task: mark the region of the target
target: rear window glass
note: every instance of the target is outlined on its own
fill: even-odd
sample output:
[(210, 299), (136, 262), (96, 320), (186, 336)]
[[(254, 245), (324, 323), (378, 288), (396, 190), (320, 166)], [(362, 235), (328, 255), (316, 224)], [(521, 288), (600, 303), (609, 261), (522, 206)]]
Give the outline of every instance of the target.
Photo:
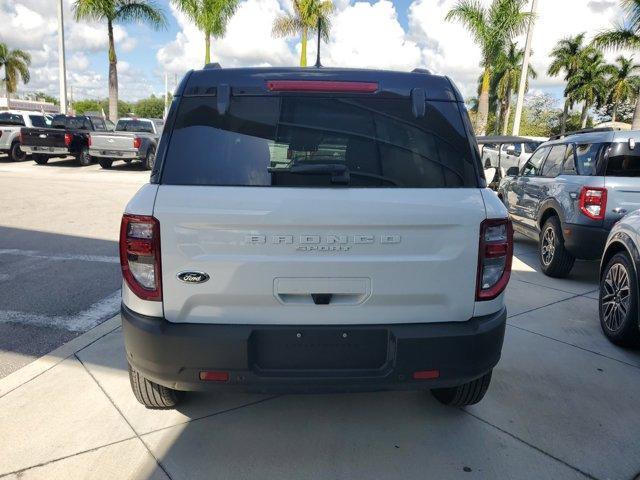
[(4, 112), (6, 113), (0, 113), (0, 124), (5, 125), (9, 125), (24, 126), (25, 124), (22, 115), (14, 114)]
[(457, 104), (452, 102), (428, 102), (424, 118), (416, 119), (412, 114), (409, 99), (286, 97), (232, 97), (228, 112), (224, 115), (218, 115), (215, 97), (184, 97), (180, 102), (162, 174), (162, 183), (196, 185), (325, 187), (330, 186), (379, 187), (473, 187), (478, 185), (473, 155)]
[(607, 166), (605, 176), (627, 177), (640, 177), (640, 145), (637, 145), (635, 149), (630, 149), (628, 143), (613, 143), (610, 147), (608, 154)]
[(119, 120), (116, 126), (116, 131), (140, 132), (149, 133), (153, 133), (153, 126), (150, 121), (130, 120)]
[(47, 125), (45, 117), (40, 115), (30, 115), (29, 117), (33, 127), (43, 128), (48, 126)]

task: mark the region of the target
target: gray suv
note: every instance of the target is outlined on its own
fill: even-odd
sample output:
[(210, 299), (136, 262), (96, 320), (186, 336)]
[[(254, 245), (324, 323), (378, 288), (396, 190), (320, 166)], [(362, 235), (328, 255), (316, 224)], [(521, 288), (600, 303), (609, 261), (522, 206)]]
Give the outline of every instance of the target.
[(616, 222), (627, 213), (640, 208), (640, 131), (622, 131), (610, 129), (585, 130), (560, 137), (555, 137), (540, 146), (528, 160), (518, 167), (511, 167), (498, 189), (498, 195), (509, 211), (515, 230), (539, 241), (539, 257), (542, 270), (547, 275), (554, 277), (566, 277), (572, 269), (575, 259), (596, 259), (601, 257), (608, 233)]

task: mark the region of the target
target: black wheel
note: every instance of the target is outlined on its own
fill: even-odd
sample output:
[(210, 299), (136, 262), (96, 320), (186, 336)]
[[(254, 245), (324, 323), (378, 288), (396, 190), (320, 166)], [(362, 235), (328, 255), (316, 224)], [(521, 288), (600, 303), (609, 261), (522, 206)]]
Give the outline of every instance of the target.
[(543, 273), (550, 277), (563, 278), (569, 274), (575, 262), (575, 257), (568, 252), (565, 248), (560, 222), (557, 216), (552, 216), (546, 220), (540, 233), (539, 248), (539, 259)]
[(49, 157), (45, 155), (39, 154), (34, 154), (33, 157), (33, 159), (37, 164), (42, 165), (47, 164)]
[(100, 158), (99, 163), (102, 169), (110, 169), (112, 166), (113, 160), (104, 158)]
[(480, 378), (459, 386), (446, 388), (435, 389), (431, 390), (432, 395), (440, 402), (445, 405), (457, 407), (476, 404), (482, 400), (486, 393), (490, 384), (492, 373), (491, 371)]
[(81, 151), (79, 155), (77, 157), (77, 162), (78, 162), (80, 166), (89, 166), (92, 162), (88, 147), (84, 147)]
[(152, 170), (155, 162), (155, 148), (151, 147), (148, 148), (147, 154), (143, 162), (143, 164), (144, 168), (148, 170)]
[(137, 400), (142, 404), (149, 408), (172, 408), (176, 406), (181, 399), (183, 393), (163, 386), (151, 381), (146, 378), (129, 364), (129, 377), (132, 390)]
[(610, 259), (602, 273), (599, 296), (599, 314), (601, 327), (606, 337), (615, 344), (623, 346), (640, 346), (640, 322), (638, 316), (638, 287), (631, 258), (625, 251), (616, 254)]
[(20, 147), (20, 143), (18, 142), (13, 142), (10, 148), (9, 157), (11, 161), (16, 162), (24, 161), (26, 159), (27, 155)]

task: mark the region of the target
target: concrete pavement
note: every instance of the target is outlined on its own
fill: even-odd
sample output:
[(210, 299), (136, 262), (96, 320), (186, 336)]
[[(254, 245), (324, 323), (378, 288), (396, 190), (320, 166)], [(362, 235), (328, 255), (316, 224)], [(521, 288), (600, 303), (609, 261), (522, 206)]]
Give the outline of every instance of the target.
[(357, 394), (268, 396), (237, 394), (191, 394), (185, 404), (175, 411), (147, 410), (136, 402), (130, 390), (118, 317), (105, 322), (57, 351), (0, 380), (0, 474), (13, 479), (113, 478), (172, 479), (203, 478), (239, 479), (292, 478), (317, 479), (457, 478), (568, 479), (574, 478), (631, 479), (640, 473), (640, 353), (612, 346), (601, 333), (597, 314), (597, 263), (580, 262), (570, 280), (552, 280), (539, 273), (534, 244), (521, 239), (517, 242), (513, 276), (507, 294), (509, 320), (502, 360), (495, 371), (490, 391), (480, 404), (463, 409), (444, 408), (424, 392), (392, 392)]

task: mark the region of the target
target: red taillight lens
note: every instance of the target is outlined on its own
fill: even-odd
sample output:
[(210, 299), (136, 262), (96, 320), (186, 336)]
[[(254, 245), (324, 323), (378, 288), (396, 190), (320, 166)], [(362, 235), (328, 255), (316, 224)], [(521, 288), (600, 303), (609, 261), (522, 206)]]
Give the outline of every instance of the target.
[(378, 83), (374, 82), (329, 81), (303, 80), (272, 80), (267, 82), (267, 87), (269, 91), (296, 92), (318, 92), (341, 93), (375, 93), (378, 89)]
[(120, 236), (120, 258), (123, 277), (130, 289), (141, 299), (157, 301), (162, 300), (160, 247), (160, 225), (157, 219), (151, 216), (142, 216), (125, 214), (122, 218)]
[(92, 144), (92, 137), (89, 133), (87, 140), (87, 141), (89, 148)]
[(415, 380), (419, 380), (434, 379), (439, 378), (440, 374), (439, 370), (426, 370), (422, 371), (417, 371), (413, 373), (413, 377)]
[(605, 217), (607, 198), (607, 188), (591, 187), (582, 187), (579, 198), (579, 207), (581, 212), (589, 218), (595, 220), (601, 220)]
[(69, 133), (65, 133), (64, 138), (64, 140), (65, 146), (69, 146), (72, 142), (72, 135)]
[(479, 255), (478, 266), (476, 300), (481, 301), (494, 299), (503, 292), (509, 281), (511, 271), (513, 248), (513, 229), (510, 219), (488, 219), (483, 221), (480, 227)]
[(133, 147), (137, 149), (139, 149), (141, 145), (141, 138), (137, 137), (136, 136), (133, 140)]

